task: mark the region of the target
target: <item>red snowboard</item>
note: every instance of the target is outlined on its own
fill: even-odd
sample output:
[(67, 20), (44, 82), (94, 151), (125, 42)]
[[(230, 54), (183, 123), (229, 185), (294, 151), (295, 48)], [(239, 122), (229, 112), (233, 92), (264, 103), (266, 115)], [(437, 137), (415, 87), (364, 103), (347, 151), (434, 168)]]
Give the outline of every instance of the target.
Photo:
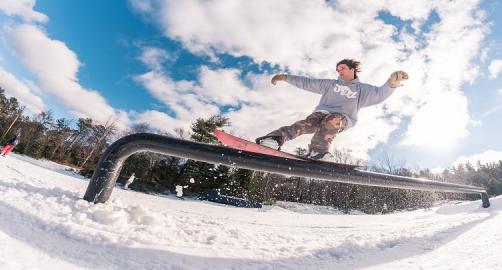
[(257, 153), (260, 153), (268, 155), (300, 160), (304, 160), (307, 159), (287, 153), (263, 146), (257, 144), (235, 136), (228, 134), (223, 131), (219, 130), (214, 130), (214, 133), (218, 140), (226, 146), (240, 150)]
[(334, 165), (339, 168), (348, 169), (358, 168), (358, 165), (346, 164), (314, 160), (304, 157), (302, 157), (280, 151), (276, 150), (263, 146), (257, 144), (235, 136), (228, 134), (223, 131), (219, 130), (214, 130), (214, 133), (218, 140), (228, 147), (240, 150), (257, 153), (286, 158), (299, 160), (319, 162), (319, 163), (328, 164)]

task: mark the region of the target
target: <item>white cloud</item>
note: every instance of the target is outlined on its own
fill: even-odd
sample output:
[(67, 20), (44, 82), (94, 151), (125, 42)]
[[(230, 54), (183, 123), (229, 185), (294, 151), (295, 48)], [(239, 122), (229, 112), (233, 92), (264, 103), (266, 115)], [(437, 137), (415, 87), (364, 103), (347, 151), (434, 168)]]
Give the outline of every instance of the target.
[(36, 0), (2, 0), (0, 3), (0, 8), (6, 15), (11, 16), (18, 16), (22, 18), (26, 22), (38, 22), (45, 23), (48, 21), (48, 17), (44, 14), (33, 10)]
[[(404, 144), (443, 146), (468, 134), (467, 128), (470, 122), (466, 98), (461, 88), (462, 84), (473, 81), (480, 71), (473, 61), (480, 52), (480, 44), (487, 31), (484, 21), (484, 14), (478, 10), (479, 0), (457, 1), (415, 1), (413, 5), (384, 0), (352, 1), (344, 0), (331, 3), (324, 1), (240, 1), (232, 0), (212, 1), (190, 0), (185, 1), (163, 0), (144, 1), (140, 4), (158, 7), (149, 10), (151, 17), (157, 19), (166, 36), (179, 41), (192, 52), (214, 57), (217, 53), (226, 53), (236, 56), (248, 55), (257, 63), (264, 61), (289, 69), (294, 73), (318, 77), (335, 77), (335, 63), (343, 58), (356, 58), (363, 62), (362, 81), (377, 85), (383, 84), (390, 73), (397, 69), (405, 69), (410, 75), (410, 80), (391, 97), (384, 105), (361, 111), (359, 124), (353, 129), (341, 134), (334, 144), (340, 147), (352, 148), (363, 156), (368, 149), (388, 140), (390, 133), (397, 129), (402, 118), (410, 118), (411, 122), (403, 140)], [(262, 134), (282, 125), (289, 124), (306, 116), (314, 107), (318, 97), (286, 86), (271, 89), (266, 76), (256, 75), (253, 85), (228, 99), (242, 104), (239, 110), (228, 113), (238, 134), (248, 137)], [(376, 18), (379, 11), (387, 11), (403, 20), (408, 20), (418, 33), (433, 10), (438, 14), (440, 22), (429, 26), (430, 32), (418, 34), (410, 32), (405, 28), (399, 29)], [(226, 102), (216, 95), (217, 84), (226, 85), (224, 81), (218, 81), (205, 98), (217, 104)], [(240, 85), (234, 76), (219, 77), (231, 85)], [(299, 138), (305, 145), (308, 138)], [(395, 33), (399, 37), (397, 41), (392, 38)], [(211, 103), (200, 102), (201, 107)], [(131, 0), (133, 5), (139, 1)], [(171, 86), (178, 83), (170, 81)]]
[(175, 82), (164, 74), (153, 71), (137, 76), (136, 80), (140, 83), (156, 98), (176, 114), (176, 118), (188, 121), (194, 120), (200, 117), (206, 117), (220, 113), (219, 106), (232, 105), (237, 105), (245, 98), (246, 92), (245, 88), (236, 77), (238, 75), (235, 70), (211, 70), (203, 66), (200, 70), (200, 75), (199, 82), (180, 81)]
[(7, 71), (2, 67), (0, 65), (0, 79), (1, 87), (11, 96), (17, 98), (21, 106), (25, 106), (30, 111), (36, 114), (40, 113), (41, 111), (45, 110), (45, 106), (41, 98), (35, 94), (31, 87), (31, 83), (27, 82), (26, 83), (19, 80), (11, 73)]
[(153, 5), (152, 7), (152, 2), (149, 0), (134, 0), (129, 2), (131, 3), (131, 4), (134, 9), (139, 11), (142, 12), (152, 12), (154, 9)]
[(174, 128), (182, 128), (186, 130), (190, 129), (190, 123), (188, 122), (173, 118), (166, 114), (165, 113), (153, 110), (148, 110), (133, 116), (135, 123), (147, 123), (153, 128), (163, 131), (171, 132)]
[(239, 78), (239, 71), (235, 69), (212, 70), (206, 67), (202, 67), (200, 71), (199, 85), (195, 90), (196, 93), (220, 105), (227, 106), (225, 105), (236, 106), (241, 102), (249, 100), (247, 97), (247, 88), (244, 86)]
[(248, 89), (242, 83), (239, 78), (240, 72), (235, 69), (230, 69), (212, 70), (204, 66), (200, 67), (198, 80), (197, 82), (187, 81), (174, 81), (162, 71), (161, 64), (169, 58), (167, 52), (159, 48), (148, 47), (143, 49), (140, 59), (152, 71), (136, 76), (135, 80), (140, 83), (149, 91), (152, 96), (156, 98), (170, 110), (174, 112), (177, 119), (181, 119), (187, 121), (192, 121), (200, 117), (206, 117), (220, 113), (219, 106), (237, 106), (246, 99)]
[(186, 81), (175, 82), (163, 74), (153, 71), (137, 76), (136, 80), (144, 86), (149, 91), (152, 96), (156, 98), (175, 114), (175, 118), (182, 120), (193, 120), (197, 118), (210, 116), (218, 113), (219, 111), (218, 106), (211, 104), (202, 97), (195, 94), (193, 90), (195, 86), (191, 83)]
[(489, 77), (493, 79), (495, 78), (499, 75), (502, 70), (502, 60), (500, 59), (496, 59), (492, 61), (491, 61), (488, 67), (489, 75)]
[(157, 71), (161, 71), (162, 69), (162, 65), (166, 62), (172, 60), (173, 57), (169, 55), (166, 51), (159, 48), (151, 47), (144, 47), (141, 56), (140, 55), (139, 60), (145, 64), (148, 67), (152, 69)]
[(500, 151), (490, 150), (485, 151), (485, 152), (468, 156), (461, 156), (454, 161), (452, 165), (457, 166), (460, 164), (470, 163), (472, 165), (476, 165), (478, 161), (482, 164), (487, 164), (495, 162), (498, 162), (502, 160), (502, 152)]
[(13, 51), (26, 68), (36, 75), (40, 88), (51, 93), (72, 110), (75, 116), (80, 117), (90, 117), (99, 122), (115, 121), (120, 126), (126, 125), (128, 121), (127, 117), (124, 112), (117, 111), (107, 104), (106, 100), (95, 90), (87, 89), (80, 85), (78, 81), (77, 74), (80, 64), (75, 53), (70, 49), (63, 42), (49, 38), (45, 32), (40, 28), (34, 25), (24, 24), (14, 27), (6, 32)]
[[(383, 43), (393, 47), (391, 40), (387, 38), (393, 33), (394, 28), (373, 19), (376, 11), (375, 5), (368, 3), (357, 10), (358, 16), (353, 16), (351, 11), (344, 11), (332, 8), (324, 1), (200, 1), (153, 1), (159, 3), (159, 16), (166, 35), (179, 40), (188, 48), (194, 52), (210, 55), (216, 52), (226, 52), (236, 56), (247, 55), (251, 57), (257, 62), (266, 61), (283, 65), (302, 72), (309, 71), (310, 74), (317, 74), (329, 71), (334, 72), (334, 62), (347, 55), (357, 57), (362, 55), (364, 50), (374, 47), (378, 50)], [(340, 21), (344, 22), (344, 27), (340, 27)], [(326, 70), (330, 64), (332, 70)], [(397, 56), (393, 53), (387, 57)], [(381, 35), (373, 35), (376, 31)], [(371, 40), (366, 38), (372, 34)]]

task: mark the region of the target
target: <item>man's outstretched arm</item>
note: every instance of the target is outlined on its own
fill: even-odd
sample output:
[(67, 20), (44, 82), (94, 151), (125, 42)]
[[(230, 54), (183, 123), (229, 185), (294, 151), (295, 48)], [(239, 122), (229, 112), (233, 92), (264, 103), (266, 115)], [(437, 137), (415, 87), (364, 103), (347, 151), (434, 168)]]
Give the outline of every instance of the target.
[(315, 93), (322, 94), (329, 89), (334, 87), (334, 85), (336, 82), (335, 80), (325, 79), (314, 79), (300, 76), (281, 74), (279, 74), (272, 77), (271, 83), (275, 86), (278, 81), (285, 81), (299, 88)]
[(401, 82), (408, 79), (408, 74), (403, 71), (396, 71), (391, 74), (389, 78), (384, 85), (379, 87), (367, 84), (361, 84), (360, 103), (360, 107), (365, 107), (377, 104), (382, 102), (387, 99), (391, 95), (392, 95), (397, 87), (401, 86)]

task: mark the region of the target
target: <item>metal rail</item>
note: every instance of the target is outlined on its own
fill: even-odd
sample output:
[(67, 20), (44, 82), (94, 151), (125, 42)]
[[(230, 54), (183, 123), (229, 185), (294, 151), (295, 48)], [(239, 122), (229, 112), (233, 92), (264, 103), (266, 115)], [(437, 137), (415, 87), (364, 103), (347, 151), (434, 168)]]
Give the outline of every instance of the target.
[(156, 134), (138, 133), (121, 138), (109, 147), (101, 158), (84, 195), (85, 200), (96, 203), (103, 203), (109, 200), (124, 161), (131, 155), (138, 152), (152, 152), (201, 161), (253, 170), (269, 172), (301, 177), (306, 177), (343, 183), (404, 189), (461, 193), (476, 193), (481, 195), (482, 205), (486, 209), (490, 204), (486, 190), (480, 187), (441, 182), (418, 178), (407, 177), (364, 171), (354, 167), (343, 166), (325, 162), (296, 160), (237, 150), (225, 147), (194, 142)]

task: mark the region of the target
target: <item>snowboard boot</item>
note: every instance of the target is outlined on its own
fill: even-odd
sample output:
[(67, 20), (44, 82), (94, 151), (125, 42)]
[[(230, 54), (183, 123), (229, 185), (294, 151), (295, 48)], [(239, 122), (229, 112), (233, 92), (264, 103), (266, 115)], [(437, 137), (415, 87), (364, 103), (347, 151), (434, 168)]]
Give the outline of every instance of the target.
[(256, 140), (255, 140), (257, 144), (276, 150), (280, 150), (281, 147), (283, 143), (283, 140), (281, 136), (268, 135), (257, 138)]
[(333, 162), (335, 161), (335, 157), (329, 152), (320, 152), (312, 151), (306, 156), (309, 158), (315, 160), (325, 161), (328, 162)]

